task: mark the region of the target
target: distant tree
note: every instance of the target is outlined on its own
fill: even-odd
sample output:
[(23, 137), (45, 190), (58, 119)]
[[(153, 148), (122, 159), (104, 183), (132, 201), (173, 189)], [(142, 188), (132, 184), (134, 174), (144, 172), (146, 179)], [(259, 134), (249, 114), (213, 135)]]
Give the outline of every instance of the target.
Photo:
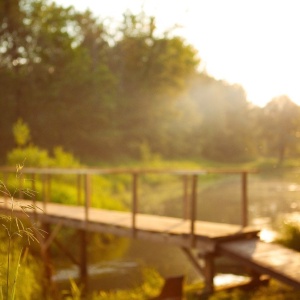
[(213, 160), (226, 161), (234, 161), (247, 159), (253, 155), (252, 136), (249, 105), (244, 89), (238, 85), (232, 85), (222, 81), (218, 81), (213, 78), (199, 77), (194, 81), (189, 95), (190, 100), (193, 104), (193, 109), (198, 114), (193, 113), (194, 117), (198, 118), (195, 123), (190, 139), (197, 148), (197, 154)]
[(288, 151), (293, 152), (298, 143), (297, 137), (300, 130), (300, 109), (287, 95), (284, 95), (273, 98), (263, 109), (260, 124), (262, 127), (262, 136), (265, 141), (266, 147), (269, 154), (275, 154), (278, 158), (278, 165), (282, 164), (285, 158)]
[(30, 140), (30, 130), (28, 126), (22, 119), (18, 119), (18, 121), (14, 124), (13, 129), (13, 133), (16, 145), (20, 147), (25, 146)]

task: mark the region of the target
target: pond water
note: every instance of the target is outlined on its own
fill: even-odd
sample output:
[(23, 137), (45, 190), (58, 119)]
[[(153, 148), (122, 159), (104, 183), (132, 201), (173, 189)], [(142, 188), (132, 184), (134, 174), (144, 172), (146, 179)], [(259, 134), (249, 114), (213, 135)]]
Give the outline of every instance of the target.
[[(201, 275), (197, 273), (181, 249), (171, 246), (143, 241), (125, 239), (126, 247), (121, 251), (116, 251), (116, 255), (111, 255), (103, 261), (100, 256), (98, 262), (93, 259), (89, 267), (90, 281), (92, 288), (103, 289), (125, 288), (136, 285), (141, 279), (141, 269), (146, 266), (155, 268), (164, 277), (182, 274), (186, 274), (189, 282), (201, 280)], [(261, 238), (268, 242), (275, 238), (274, 231), (287, 214), (298, 213), (300, 206), (300, 178), (298, 173), (283, 174), (251, 174), (248, 178), (248, 204), (249, 224), (256, 225), (262, 228)], [(197, 197), (197, 218), (206, 221), (241, 224), (241, 178), (236, 175), (224, 175), (210, 178), (199, 178), (199, 191)], [(152, 196), (148, 189), (148, 196), (141, 201), (140, 209), (145, 212), (156, 213), (172, 216), (182, 216), (182, 194), (173, 192), (180, 189), (172, 185), (169, 190), (171, 196), (161, 200), (157, 199), (160, 187), (156, 186)], [(229, 264), (220, 262), (219, 275), (214, 279), (218, 285), (232, 280), (239, 281), (240, 277)], [(72, 265), (59, 267), (59, 263), (53, 279), (58, 282), (66, 282), (70, 278), (78, 278), (78, 268)], [(153, 198), (160, 205), (151, 205), (150, 202)], [(98, 249), (96, 244), (91, 251), (96, 254)], [(165, 189), (161, 194), (166, 195)]]

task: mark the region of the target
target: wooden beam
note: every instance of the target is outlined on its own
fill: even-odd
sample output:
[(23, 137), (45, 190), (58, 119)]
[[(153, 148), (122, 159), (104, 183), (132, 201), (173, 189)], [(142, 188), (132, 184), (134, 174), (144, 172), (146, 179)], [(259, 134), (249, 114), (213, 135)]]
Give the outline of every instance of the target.
[(205, 270), (204, 269), (201, 265), (199, 261), (200, 260), (196, 258), (194, 254), (193, 254), (191, 249), (186, 247), (181, 247), (182, 250), (186, 255), (190, 261), (196, 269), (201, 275), (204, 275)]
[(80, 264), (79, 260), (77, 260), (69, 250), (69, 249), (62, 244), (57, 238), (56, 236), (53, 241), (60, 250), (75, 264), (79, 266)]
[(60, 221), (55, 227), (53, 231), (48, 233), (49, 234), (51, 235), (44, 241), (43, 246), (44, 248), (45, 246), (45, 250), (50, 247), (51, 244), (57, 235), (62, 226), (62, 224)]

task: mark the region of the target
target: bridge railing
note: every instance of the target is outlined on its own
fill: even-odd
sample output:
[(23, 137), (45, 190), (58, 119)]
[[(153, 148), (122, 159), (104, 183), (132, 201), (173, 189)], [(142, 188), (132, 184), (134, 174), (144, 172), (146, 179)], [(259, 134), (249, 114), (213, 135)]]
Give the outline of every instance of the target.
[[(22, 174), (29, 177), (31, 182), (31, 190), (36, 191), (36, 177), (40, 175), (42, 183), (42, 210), (47, 214), (47, 205), (51, 200), (51, 178), (55, 175), (75, 175), (77, 178), (77, 204), (81, 206), (83, 201), (85, 221), (89, 222), (89, 213), (91, 205), (92, 194), (91, 179), (92, 175), (111, 175), (126, 174), (131, 176), (131, 201), (132, 227), (133, 233), (137, 228), (137, 216), (139, 212), (139, 180), (142, 175), (149, 174), (167, 174), (182, 177), (182, 190), (183, 210), (182, 218), (186, 220), (190, 220), (190, 233), (193, 237), (195, 230), (195, 222), (197, 219), (197, 209), (198, 181), (200, 176), (211, 174), (235, 174), (240, 176), (241, 180), (241, 226), (248, 226), (248, 174), (256, 171), (236, 170), (180, 170), (166, 169), (162, 170), (152, 169), (107, 169), (85, 168), (77, 169), (55, 168), (22, 168)], [(15, 168), (0, 167), (0, 172), (3, 176), (3, 182), (5, 185), (9, 174), (17, 173)], [(19, 180), (19, 193), (17, 196), (22, 199), (23, 195), (22, 188), (22, 180)], [(35, 201), (35, 196), (33, 200)]]

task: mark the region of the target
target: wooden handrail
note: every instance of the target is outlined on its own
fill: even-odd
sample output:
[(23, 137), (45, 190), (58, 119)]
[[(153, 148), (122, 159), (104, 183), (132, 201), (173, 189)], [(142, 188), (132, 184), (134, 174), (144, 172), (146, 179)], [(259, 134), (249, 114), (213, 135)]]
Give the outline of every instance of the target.
[[(47, 168), (24, 167), (21, 172), (25, 174), (31, 173), (40, 174), (55, 174), (59, 175), (70, 174), (89, 174), (93, 175), (120, 174), (131, 174), (135, 173), (140, 174), (144, 174), (148, 173), (157, 174), (184, 175), (195, 175), (218, 174), (239, 174), (243, 172), (250, 173), (257, 173), (257, 170), (238, 170), (240, 169), (232, 170), (203, 169), (179, 169), (145, 169), (123, 168), (114, 168), (110, 169), (94, 168), (56, 168), (58, 167)], [(15, 173), (16, 169), (13, 167), (0, 167), (0, 172), (9, 173)]]
[[(36, 175), (42, 175), (43, 183), (43, 209), (46, 214), (47, 203), (50, 199), (50, 180), (52, 175), (60, 175), (64, 174), (77, 175), (77, 203), (84, 206), (85, 220), (89, 221), (89, 209), (91, 205), (91, 175), (97, 175), (120, 174), (127, 174), (132, 176), (132, 227), (133, 235), (135, 235), (137, 227), (136, 218), (138, 211), (138, 177), (142, 174), (167, 174), (179, 176), (183, 178), (183, 219), (190, 220), (190, 233), (193, 240), (195, 230), (194, 226), (197, 216), (197, 183), (199, 176), (209, 174), (240, 174), (241, 178), (241, 225), (244, 227), (248, 225), (248, 202), (247, 177), (249, 173), (258, 173), (254, 170), (200, 170), (202, 169), (194, 170), (154, 169), (111, 169), (81, 168), (74, 169), (66, 168), (25, 168), (22, 169), (22, 173), (27, 174), (31, 174), (33, 181), (32, 185), (34, 188), (34, 179)], [(6, 181), (7, 173), (15, 173), (16, 169), (9, 167), (0, 167), (0, 172), (2, 172)], [(84, 204), (81, 200), (82, 188), (84, 193)]]

